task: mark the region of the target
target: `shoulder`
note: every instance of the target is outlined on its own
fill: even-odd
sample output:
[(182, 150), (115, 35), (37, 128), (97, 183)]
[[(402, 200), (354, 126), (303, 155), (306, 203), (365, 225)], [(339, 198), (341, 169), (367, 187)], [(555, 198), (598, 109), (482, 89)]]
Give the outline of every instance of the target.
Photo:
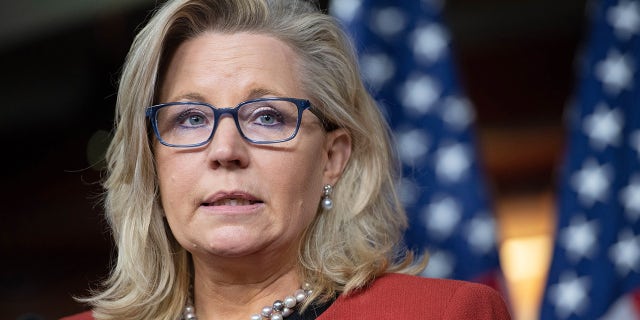
[(73, 315), (67, 316), (60, 319), (61, 320), (93, 320), (92, 312), (91, 311), (87, 311), (85, 312), (80, 313)]
[(488, 296), (489, 297), (500, 297), (499, 293), (491, 287), (480, 283), (457, 280), (432, 278), (393, 273), (384, 275), (375, 280), (365, 291), (371, 294), (387, 294), (390, 292), (409, 294), (413, 293), (428, 294), (434, 294), (445, 297), (453, 297), (460, 294), (467, 295), (477, 295), (480, 297)]
[(339, 297), (329, 309), (322, 314), (321, 320), (338, 319), (356, 319), (373, 316), (378, 319), (510, 319), (509, 312), (501, 295), (493, 289), (483, 284), (456, 280), (438, 279), (399, 274), (387, 274), (377, 279), (369, 286), (350, 295)]

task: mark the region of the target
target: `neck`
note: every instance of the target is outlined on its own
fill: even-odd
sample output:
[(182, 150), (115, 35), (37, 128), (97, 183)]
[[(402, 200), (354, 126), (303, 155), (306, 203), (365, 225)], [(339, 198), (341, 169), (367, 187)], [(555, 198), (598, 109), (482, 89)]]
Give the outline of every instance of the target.
[(237, 319), (244, 320), (249, 319), (252, 314), (259, 313), (263, 307), (272, 305), (275, 300), (282, 300), (285, 296), (293, 294), (302, 284), (297, 267), (296, 261), (287, 261), (279, 260), (282, 256), (267, 258), (248, 258), (224, 259), (218, 258), (205, 260), (194, 256), (194, 300), (199, 320), (217, 319)]

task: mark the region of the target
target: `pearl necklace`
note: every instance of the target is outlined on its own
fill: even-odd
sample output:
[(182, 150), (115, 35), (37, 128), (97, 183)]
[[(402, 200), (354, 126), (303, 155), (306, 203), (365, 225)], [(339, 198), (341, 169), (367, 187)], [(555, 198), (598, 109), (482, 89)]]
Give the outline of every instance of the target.
[[(308, 298), (312, 292), (310, 284), (306, 283), (301, 288), (295, 291), (293, 295), (287, 296), (282, 300), (277, 300), (270, 306), (265, 306), (259, 314), (253, 314), (250, 318), (250, 320), (281, 320), (290, 315), (294, 312), (294, 308)], [(197, 320), (195, 309), (191, 301), (191, 297), (189, 297), (180, 320)]]

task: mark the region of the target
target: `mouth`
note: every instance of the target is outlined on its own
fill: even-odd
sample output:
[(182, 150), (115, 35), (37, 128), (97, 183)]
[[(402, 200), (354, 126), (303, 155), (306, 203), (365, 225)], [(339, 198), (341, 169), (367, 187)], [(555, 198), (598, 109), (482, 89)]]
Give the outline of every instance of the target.
[(205, 202), (200, 205), (205, 206), (245, 206), (252, 205), (257, 203), (261, 203), (261, 201), (245, 199), (246, 198), (225, 198), (211, 202)]
[(250, 206), (263, 203), (264, 202), (250, 194), (242, 192), (218, 192), (201, 203), (201, 206), (210, 207), (220, 207), (222, 206), (231, 207)]

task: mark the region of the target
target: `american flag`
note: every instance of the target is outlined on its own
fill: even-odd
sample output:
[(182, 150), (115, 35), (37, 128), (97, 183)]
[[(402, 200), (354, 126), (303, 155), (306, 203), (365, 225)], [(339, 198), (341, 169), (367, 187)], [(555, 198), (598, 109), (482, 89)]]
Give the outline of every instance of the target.
[(339, 20), (352, 38), (358, 51), (361, 71), (369, 89), (383, 111), (393, 130), (399, 154), (403, 164), (403, 180), (400, 186), (400, 192), (410, 220), (410, 226), (405, 238), (409, 247), (420, 252), (427, 251), (431, 257), (423, 276), (460, 279), (486, 283), (502, 291), (500, 266), (496, 244), (496, 225), (483, 175), (479, 164), (474, 135), (474, 109), (459, 85), (451, 54), (450, 36), (441, 16), (441, 4), (437, 1), (355, 0), (335, 0), (330, 3), (329, 12)]
[(567, 115), (568, 144), (558, 186), (557, 227), (553, 255), (540, 315), (541, 319), (640, 319), (640, 197), (640, 71), (640, 0), (604, 0), (590, 3), (588, 38), (580, 55), (576, 93)]

